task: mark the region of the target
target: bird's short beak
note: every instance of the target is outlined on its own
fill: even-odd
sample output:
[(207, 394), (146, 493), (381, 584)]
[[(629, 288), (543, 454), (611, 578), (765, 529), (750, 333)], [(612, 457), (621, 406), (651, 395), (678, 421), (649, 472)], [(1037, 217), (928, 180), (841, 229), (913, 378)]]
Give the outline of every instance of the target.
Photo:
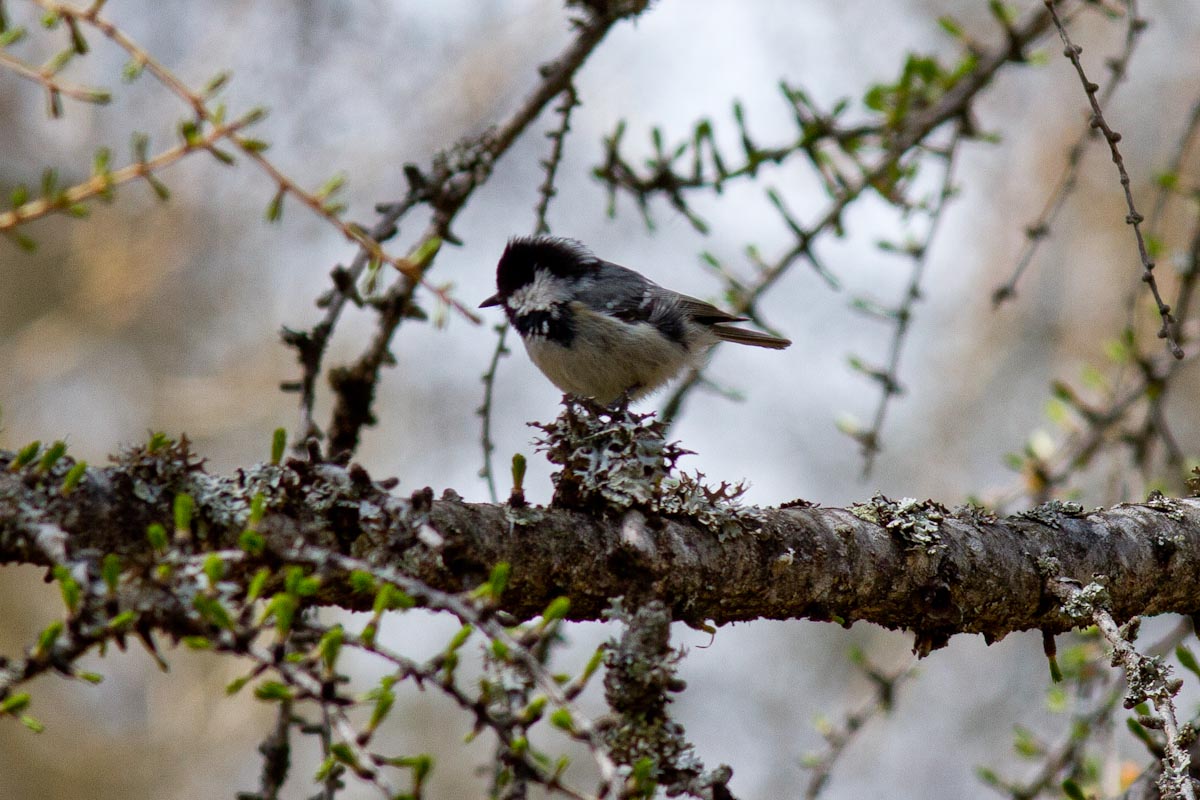
[(499, 296), (499, 294), (495, 294), (482, 302), (479, 306), (479, 308), (495, 307), (501, 305), (502, 301)]

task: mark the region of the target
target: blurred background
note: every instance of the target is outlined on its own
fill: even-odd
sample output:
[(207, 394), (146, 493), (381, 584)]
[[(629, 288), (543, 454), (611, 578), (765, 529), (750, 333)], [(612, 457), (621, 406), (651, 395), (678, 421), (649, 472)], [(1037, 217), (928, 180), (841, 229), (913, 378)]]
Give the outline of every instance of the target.
[[(960, 190), (941, 224), (900, 371), (907, 392), (892, 403), (875, 471), (864, 481), (859, 447), (834, 424), (847, 416), (869, 421), (879, 390), (846, 364), (849, 354), (883, 362), (892, 331), (850, 310), (855, 296), (896, 304), (908, 280), (908, 261), (878, 250), (877, 240), (921, 234), (923, 222), (901, 220), (879, 200), (854, 204), (844, 239), (822, 239), (817, 249), (844, 286), (839, 292), (798, 264), (762, 304), (766, 319), (796, 342), (786, 353), (727, 347), (714, 356), (710, 376), (746, 399), (695, 392), (673, 434), (697, 454), (684, 463), (715, 480), (750, 480), (749, 501), (770, 506), (799, 496), (834, 507), (882, 493), (936, 499), (949, 505), (1023, 486), (1004, 455), (1069, 432), (1045, 413), (1052, 381), (1110, 369), (1105, 345), (1124, 327), (1141, 271), (1115, 171), (1099, 143), (1083, 159), (1077, 190), (1009, 303), (993, 312), (990, 293), (1008, 277), (1085, 121), (1083, 92), (1056, 39), (1044, 38), (1033, 64), (1008, 66), (975, 107), (978, 126), (1000, 140), (965, 144), (955, 172)], [(95, 464), (153, 430), (187, 435), (215, 473), (267, 458), (272, 428), (297, 426), (296, 397), (277, 390), (300, 373), (278, 330), (311, 326), (331, 268), (354, 253), (330, 225), (289, 202), (278, 225), (263, 220), (275, 187), (249, 163), (229, 168), (200, 153), (160, 174), (173, 196), (161, 204), (143, 183), (126, 186), (83, 221), (55, 215), (21, 229), (40, 245), (32, 255), (0, 240), (0, 447), (65, 438), (73, 455)], [(747, 243), (771, 255), (790, 247), (790, 234), (763, 196), (766, 185), (778, 187), (796, 216), (807, 220), (826, 204), (808, 169), (797, 162), (768, 170), (764, 181), (694, 198), (713, 231), (705, 237), (663, 202), (652, 204), (653, 232), (627, 197), (607, 219), (605, 190), (590, 174), (604, 157), (602, 139), (624, 118), (629, 145), (650, 155), (650, 126), (681, 142), (701, 116), (714, 118), (718, 141), (737, 152), (732, 99), (743, 102), (751, 130), (762, 143), (790, 142), (796, 130), (776, 85), (784, 77), (825, 107), (895, 77), (907, 52), (958, 54), (935, 20), (949, 12), (986, 47), (1000, 35), (984, 3), (662, 0), (633, 24), (618, 25), (586, 65), (549, 221), (552, 229), (682, 292), (715, 299), (723, 287), (698, 258), (703, 250), (748, 273)], [(564, 10), (555, 0), (324, 3), (311, 0), (210, 0), (204, 4), (110, 0), (104, 13), (194, 88), (231, 68), (226, 98), (234, 112), (264, 104), (271, 114), (256, 130), (277, 165), (310, 189), (344, 171), (349, 219), (370, 222), (374, 204), (404, 195), (403, 169), (506, 116), (571, 37)], [(221, 691), (239, 665), (175, 649), (165, 676), (142, 651), (91, 659), (106, 680), (99, 688), (48, 677), (33, 683), (33, 713), (48, 726), (40, 736), (0, 720), (0, 769), (7, 798), (225, 797), (257, 787), (257, 744), (271, 723), (271, 710)], [(735, 625), (710, 636), (678, 629), (687, 689), (674, 706), (708, 768), (729, 762), (740, 798), (799, 796), (806, 779), (801, 756), (820, 747), (819, 723), (865, 704), (871, 683), (848, 666), (853, 647), (887, 670), (907, 664), (910, 637), (877, 629), (791, 622)], [(1020, 778), (1011, 732), (1018, 721), (1053, 740), (1063, 734), (1071, 698), (1047, 700), (1048, 674), (1037, 635), (1017, 635), (993, 646), (962, 636), (921, 664), (919, 679), (902, 687), (894, 716), (867, 729), (835, 770), (824, 797), (988, 795), (974, 773), (980, 763)], [(485, 502), (476, 414), (499, 313), (478, 327), (451, 313), (443, 326), (404, 324), (378, 394), (378, 426), (368, 430), (356, 457), (377, 477), (398, 476), (403, 493), (427, 485)], [(93, 53), (68, 69), (67, 78), (115, 90), (108, 107), (67, 102), (65, 119), (49, 120), (40, 88), (0, 69), (0, 190), (37, 182), (48, 165), (68, 184), (86, 178), (98, 146), (127, 164), (132, 131), (150, 133), (152, 153), (173, 143), (187, 108), (148, 77), (122, 84), (123, 53), (92, 35)], [(1138, 4), (1150, 24), (1131, 61), (1129, 77), (1107, 109), (1143, 208), (1152, 205), (1155, 174), (1166, 168), (1200, 86), (1200, 6), (1163, 0)], [(505, 157), (453, 226), (466, 245), (442, 250), (431, 277), (471, 307), (493, 292), (494, 264), (508, 236), (530, 232), (548, 142), (533, 130)], [(393, 737), (398, 749), (437, 757), (431, 797), (477, 796), (483, 783), (472, 767), (488, 747), (460, 748), (471, 723), (430, 694), (412, 694)], [(528, 422), (556, 416), (559, 395), (517, 348), (500, 366), (493, 427), (499, 465), (517, 451), (531, 456), (528, 495), (549, 499), (548, 465), (533, 453)], [(0, 654), (17, 654), (61, 608), (34, 569), (0, 568)], [(1095, 81), (1121, 47), (1125, 24), (1088, 14), (1072, 29)], [(388, 633), (413, 656), (434, 651), (456, 625), (417, 614), (393, 621)], [(13, 52), (34, 64), (58, 50), (63, 34), (39, 32), (33, 4), (15, 0), (4, 8), (33, 34)], [(326, 364), (355, 358), (373, 329), (370, 313), (343, 317)], [(582, 664), (608, 628), (574, 625), (564, 666)], [(1169, 267), (1194, 207), (1167, 215), (1162, 281), (1174, 286)], [(1186, 401), (1167, 408), (1186, 453), (1198, 453), (1195, 417)], [(1081, 503), (1122, 501), (1123, 481), (1082, 482)], [(307, 796), (316, 752), (298, 760), (289, 798)], [(1196, 373), (1185, 366), (1174, 396), (1195, 397)], [(1126, 753), (1125, 732), (1112, 735), (1113, 753)], [(321, 394), (317, 421), (328, 419), (328, 395)]]

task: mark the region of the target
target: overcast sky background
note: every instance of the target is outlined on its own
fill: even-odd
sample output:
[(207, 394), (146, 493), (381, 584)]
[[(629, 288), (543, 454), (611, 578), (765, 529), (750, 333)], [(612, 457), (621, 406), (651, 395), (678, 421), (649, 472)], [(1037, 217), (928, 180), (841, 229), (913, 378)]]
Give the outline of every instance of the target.
[[(1107, 156), (1094, 146), (1082, 169), (1079, 190), (1010, 304), (994, 313), (989, 294), (1007, 276), (1084, 120), (1082, 88), (1054, 41), (1043, 41), (1046, 65), (1008, 68), (975, 108), (981, 129), (1001, 133), (1000, 143), (967, 143), (957, 171), (962, 190), (942, 224), (901, 369), (907, 392), (892, 407), (876, 472), (863, 482), (858, 448), (834, 426), (841, 414), (870, 419), (877, 388), (845, 365), (850, 353), (881, 362), (891, 331), (849, 310), (855, 295), (895, 304), (908, 278), (907, 261), (879, 252), (874, 242), (910, 230), (877, 200), (857, 204), (846, 219), (848, 235), (816, 248), (846, 287), (837, 293), (799, 264), (764, 301), (765, 316), (796, 343), (783, 353), (725, 346), (713, 357), (712, 378), (747, 395), (744, 403), (696, 392), (674, 433), (694, 455), (684, 463), (715, 480), (749, 479), (752, 501), (772, 505), (798, 496), (835, 506), (883, 493), (956, 502), (1015, 483), (1003, 460), (1039, 429), (1059, 434), (1043, 413), (1052, 379), (1076, 380), (1125, 322), (1125, 298), (1140, 276), (1118, 183)], [(54, 217), (27, 227), (41, 246), (32, 258), (0, 241), (0, 447), (66, 438), (73, 454), (92, 463), (152, 430), (188, 434), (215, 473), (266, 458), (272, 428), (297, 424), (296, 398), (275, 388), (299, 373), (277, 330), (312, 325), (330, 268), (354, 254), (334, 230), (293, 202), (275, 227), (261, 221), (274, 187), (250, 163), (230, 169), (198, 154), (162, 174), (174, 197), (160, 205), (145, 186), (129, 186), (84, 222)], [(790, 140), (795, 130), (776, 83), (785, 78), (825, 106), (894, 77), (906, 52), (955, 53), (935, 18), (951, 10), (982, 43), (1000, 41), (983, 3), (663, 0), (635, 23), (618, 25), (585, 66), (550, 221), (553, 230), (673, 288), (712, 299), (721, 287), (698, 258), (705, 249), (749, 274), (742, 250), (753, 242), (769, 257), (791, 246), (787, 231), (764, 198), (766, 185), (778, 186), (797, 215), (810, 220), (825, 203), (800, 162), (766, 170), (765, 182), (695, 199), (714, 232), (703, 237), (665, 203), (652, 206), (657, 229), (648, 232), (628, 198), (608, 220), (605, 191), (589, 174), (604, 156), (601, 139), (626, 119), (626, 141), (648, 153), (651, 125), (679, 142), (701, 116), (713, 118), (730, 159), (738, 151), (731, 100), (742, 100), (755, 138), (768, 145)], [(342, 3), (214, 0), (203, 4), (110, 0), (104, 12), (192, 86), (232, 68), (227, 98), (234, 112), (262, 104), (272, 112), (257, 130), (276, 165), (310, 188), (344, 170), (350, 220), (370, 221), (374, 204), (403, 195), (403, 163), (427, 164), (435, 151), (504, 117), (536, 81), (536, 66), (557, 54), (571, 36), (559, 3), (543, 0)], [(258, 785), (256, 744), (270, 721), (253, 700), (221, 693), (237, 665), (171, 651), (172, 676), (159, 676), (143, 653), (94, 661), (108, 680), (98, 688), (37, 681), (34, 712), (50, 726), (40, 737), (0, 724), (0, 770), (23, 797), (223, 797)], [(812, 720), (863, 703), (869, 684), (847, 667), (850, 647), (862, 646), (885, 667), (906, 663), (910, 637), (862, 626), (758, 622), (721, 629), (715, 638), (679, 629), (688, 690), (674, 705), (708, 767), (730, 762), (740, 798), (796, 797), (805, 778), (799, 756), (820, 744)], [(921, 679), (902, 691), (896, 717), (865, 731), (834, 775), (829, 798), (986, 796), (973, 767), (990, 763), (1022, 776), (1009, 743), (1016, 720), (1057, 739), (1065, 720), (1046, 711), (1047, 672), (1038, 636), (1020, 635), (993, 646), (961, 636), (922, 664)], [(403, 325), (378, 394), (380, 424), (367, 432), (357, 458), (377, 477), (398, 476), (405, 492), (427, 485), (483, 502), (476, 410), (494, 341), (495, 312), (479, 327), (451, 314), (447, 326)], [(114, 87), (116, 102), (102, 109), (68, 102), (65, 120), (47, 120), (38, 87), (0, 70), (0, 188), (38, 180), (43, 166), (54, 164), (68, 181), (86, 176), (95, 147), (109, 146), (124, 164), (133, 129), (167, 147), (186, 108), (147, 77), (121, 85), (122, 53), (93, 36), (94, 53), (66, 73), (76, 81)], [(1139, 4), (1150, 23), (1109, 116), (1144, 204), (1200, 88), (1200, 7), (1164, 1)], [(470, 306), (492, 293), (495, 261), (507, 237), (531, 231), (546, 142), (535, 129), (506, 156), (454, 225), (465, 246), (444, 248), (432, 276)], [(533, 455), (527, 421), (553, 418), (559, 395), (517, 348), (501, 366), (494, 424), (501, 489), (512, 452)], [(469, 725), (428, 693), (408, 699), (395, 746), (439, 755), (430, 796), (449, 799), (479, 790), (469, 767), (451, 762)], [(13, 654), (58, 612), (58, 600), (34, 571), (7, 569), (0, 580), (0, 653)], [(1075, 31), (1094, 81), (1119, 48), (1124, 26), (1087, 18)], [(327, 363), (343, 363), (361, 351), (374, 321), (365, 313), (347, 315), (338, 329)], [(450, 631), (445, 620), (393, 620), (394, 641), (435, 649)], [(608, 629), (580, 624), (564, 663), (580, 665)], [(529, 495), (549, 499), (548, 465), (531, 456)], [(36, 29), (16, 54), (33, 62), (54, 51)], [(13, 0), (8, 13), (37, 27), (29, 2)], [(424, 227), (418, 219), (401, 230), (405, 244)], [(307, 790), (300, 766), (289, 798)], [(1085, 503), (1120, 501), (1096, 491)]]

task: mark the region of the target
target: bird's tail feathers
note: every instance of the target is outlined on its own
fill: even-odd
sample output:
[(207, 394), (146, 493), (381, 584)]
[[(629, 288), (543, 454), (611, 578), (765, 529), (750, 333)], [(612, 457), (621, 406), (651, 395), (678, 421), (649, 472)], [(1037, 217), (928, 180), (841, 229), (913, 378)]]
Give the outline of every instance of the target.
[(774, 336), (756, 331), (719, 324), (710, 325), (710, 330), (721, 340), (747, 345), (780, 350), (788, 347), (793, 343), (788, 339)]

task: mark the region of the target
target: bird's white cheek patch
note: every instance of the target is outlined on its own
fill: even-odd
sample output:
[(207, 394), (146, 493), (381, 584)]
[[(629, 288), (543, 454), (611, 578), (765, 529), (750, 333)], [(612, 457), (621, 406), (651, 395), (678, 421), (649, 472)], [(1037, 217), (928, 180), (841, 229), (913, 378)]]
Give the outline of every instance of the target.
[(563, 299), (562, 282), (544, 270), (537, 270), (533, 281), (513, 292), (509, 300), (509, 305), (515, 313), (519, 315), (537, 311), (549, 311), (552, 317), (558, 317)]

